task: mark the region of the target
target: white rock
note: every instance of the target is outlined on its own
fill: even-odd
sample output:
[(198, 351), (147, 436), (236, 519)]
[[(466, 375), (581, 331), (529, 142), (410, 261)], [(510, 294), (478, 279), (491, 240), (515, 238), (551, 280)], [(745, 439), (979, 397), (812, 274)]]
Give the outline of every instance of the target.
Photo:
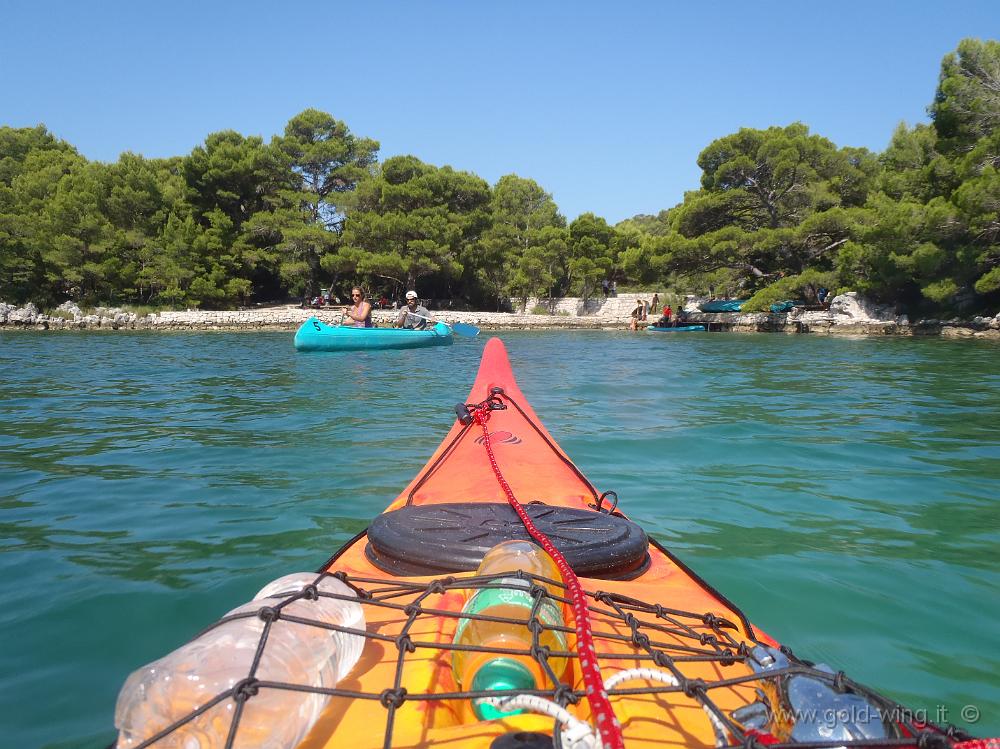
[(798, 320), (803, 323), (822, 324), (834, 324), (834, 316), (827, 311), (823, 310), (812, 310), (810, 311), (802, 311), (798, 316)]
[(830, 313), (834, 316), (834, 324), (852, 324), (870, 322), (896, 322), (898, 318), (889, 306), (877, 304), (855, 292), (849, 292), (836, 296), (830, 303)]
[(7, 321), (13, 323), (18, 323), (24, 325), (33, 325), (36, 321), (38, 317), (38, 311), (34, 304), (29, 302), (24, 307), (10, 311), (7, 316)]
[(56, 310), (68, 313), (72, 315), (74, 319), (82, 316), (83, 314), (79, 306), (74, 301), (66, 301), (57, 307)]

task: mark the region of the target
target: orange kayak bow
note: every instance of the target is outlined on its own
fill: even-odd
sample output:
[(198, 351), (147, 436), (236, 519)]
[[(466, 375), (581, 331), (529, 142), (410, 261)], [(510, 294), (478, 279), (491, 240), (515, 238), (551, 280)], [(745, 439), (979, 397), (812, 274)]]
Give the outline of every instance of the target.
[[(518, 387), (502, 342), (489, 340), (467, 402), (456, 407), (457, 420), (422, 470), (367, 530), (348, 542), (318, 572), (317, 582), (334, 575), (354, 592), (364, 611), (364, 629), (319, 625), (365, 638), (359, 659), (333, 689), (267, 682), (251, 669), (247, 680), (222, 696), (240, 709), (265, 689), (296, 689), (331, 697), (301, 744), (301, 749), (456, 748), (505, 749), (560, 746), (578, 748), (606, 746), (583, 674), (589, 654), (596, 657), (607, 698), (625, 747), (649, 747), (862, 746), (987, 747), (956, 730), (943, 732), (892, 701), (831, 670), (800, 660), (760, 630), (732, 603), (616, 509), (617, 497), (594, 487), (548, 433)], [(533, 689), (481, 692), (459, 683), (452, 668), (457, 649), (488, 658), (492, 644), (458, 645), (455, 634), (464, 621), (485, 618), (465, 606), (473, 593), (492, 587), (502, 592), (514, 576), (536, 601), (524, 619), (499, 621), (503, 626), (527, 628), (530, 648), (496, 648), (496, 655), (538, 661), (536, 672), (550, 676)], [(475, 574), (484, 554), (501, 542), (529, 537), (508, 499), (515, 496), (529, 519), (557, 548), (578, 577), (586, 600), (574, 610), (564, 581), (511, 570), (502, 575)], [(473, 700), (519, 698), (523, 711), (483, 721), (469, 708)], [(593, 654), (580, 644), (580, 617), (588, 618), (594, 644)], [(561, 611), (565, 621), (539, 615), (551, 603)], [(239, 725), (233, 724), (228, 743), (239, 747)], [(267, 609), (269, 620), (281, 617), (282, 605)], [(559, 630), (559, 637), (545, 639), (546, 630)], [(560, 642), (563, 652), (541, 643)]]

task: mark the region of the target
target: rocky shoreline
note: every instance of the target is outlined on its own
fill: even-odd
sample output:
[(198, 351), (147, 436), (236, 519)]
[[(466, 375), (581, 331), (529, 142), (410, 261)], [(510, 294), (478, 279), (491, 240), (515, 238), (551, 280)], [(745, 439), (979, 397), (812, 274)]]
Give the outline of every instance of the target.
[[(790, 334), (932, 336), (1000, 339), (1000, 314), (994, 317), (976, 317), (969, 320), (920, 320), (912, 323), (904, 316), (893, 316), (890, 310), (873, 304), (853, 292), (835, 297), (827, 310), (805, 311), (797, 308), (787, 313), (702, 313), (697, 310), (697, 299), (687, 304), (687, 322), (710, 325), (711, 329), (745, 333), (754, 332), (773, 332)], [(100, 308), (87, 315), (73, 302), (66, 302), (50, 314), (43, 314), (32, 304), (18, 307), (0, 302), (0, 330), (25, 330), (48, 331), (72, 330), (121, 331), (294, 331), (313, 314), (325, 323), (338, 324), (341, 317), (338, 309), (304, 309), (293, 304), (232, 311), (167, 311), (140, 316), (133, 312), (112, 308)], [(460, 322), (475, 325), (485, 330), (531, 330), (566, 329), (627, 330), (632, 317), (621, 312), (623, 305), (617, 304), (613, 312), (582, 315), (443, 311), (433, 312), (439, 319), (448, 323)], [(372, 315), (378, 326), (389, 326), (397, 313), (393, 310), (375, 310)]]

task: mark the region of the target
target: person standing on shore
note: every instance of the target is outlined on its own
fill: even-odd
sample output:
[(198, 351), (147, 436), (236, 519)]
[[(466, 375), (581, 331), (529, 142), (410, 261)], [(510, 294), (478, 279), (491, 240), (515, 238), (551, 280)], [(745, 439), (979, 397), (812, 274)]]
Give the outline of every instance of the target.
[(639, 330), (640, 324), (642, 321), (646, 320), (646, 301), (637, 298), (635, 305), (630, 314), (630, 320), (629, 329), (633, 331)]
[(646, 302), (641, 299), (636, 299), (635, 306), (631, 314), (636, 320), (640, 322), (646, 319)]
[(369, 328), (374, 327), (371, 318), (371, 304), (365, 300), (364, 293), (360, 287), (354, 286), (351, 291), (352, 305), (344, 309), (345, 320), (342, 324), (349, 327), (364, 328)]
[(428, 324), (435, 322), (431, 318), (429, 312), (426, 307), (418, 304), (418, 295), (414, 290), (406, 291), (406, 305), (400, 312), (395, 322), (395, 328), (415, 329), (418, 330), (427, 328)]

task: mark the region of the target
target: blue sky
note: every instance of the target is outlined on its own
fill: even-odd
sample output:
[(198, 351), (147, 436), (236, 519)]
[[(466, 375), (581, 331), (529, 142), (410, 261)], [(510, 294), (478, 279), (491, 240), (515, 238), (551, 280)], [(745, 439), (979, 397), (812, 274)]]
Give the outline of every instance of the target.
[(354, 133), (380, 140), (382, 157), (404, 154), (474, 172), (492, 183), (509, 172), (534, 179), (552, 195), (568, 219), (590, 210), (612, 221), (673, 206), (699, 184), (698, 153), (714, 139), (740, 129), (801, 122), (840, 145), (883, 150), (898, 122), (926, 122), (942, 58), (964, 37), (1000, 38), (1000, 0), (794, 2), (543, 2), (239, 2), (31, 2), (0, 0), (0, 125), (29, 126), (42, 123), (89, 158), (112, 162), (124, 150), (155, 157), (187, 154), (211, 132), (228, 128), (270, 139), (300, 110), (314, 106), (346, 122)]

